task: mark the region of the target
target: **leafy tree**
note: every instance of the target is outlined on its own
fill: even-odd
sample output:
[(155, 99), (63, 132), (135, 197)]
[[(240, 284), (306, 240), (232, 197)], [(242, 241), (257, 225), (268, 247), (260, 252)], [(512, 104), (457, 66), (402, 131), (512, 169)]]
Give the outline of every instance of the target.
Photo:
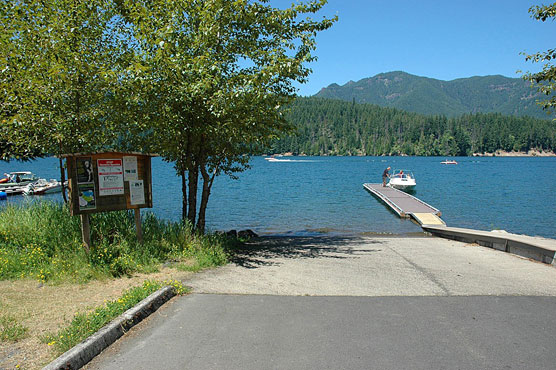
[[(531, 61), (534, 63), (545, 62), (542, 71), (537, 73), (526, 73), (523, 77), (531, 82), (532, 85), (536, 85), (538, 91), (547, 97), (546, 100), (539, 102), (543, 109), (549, 113), (553, 113), (556, 106), (556, 67), (552, 62), (552, 60), (556, 59), (556, 48), (552, 48), (544, 52), (540, 52), (526, 56), (526, 61)], [(555, 20), (556, 14), (556, 3), (548, 5), (534, 6), (529, 9), (532, 18), (544, 22), (549, 19)]]
[[(138, 69), (127, 76), (130, 83), (138, 86), (129, 104), (135, 114), (136, 129), (144, 136), (146, 146), (161, 154), (165, 160), (175, 163), (176, 171), (182, 179), (182, 216), (200, 231), (204, 231), (206, 208), (215, 176), (225, 174), (232, 176), (248, 166), (248, 158), (245, 154), (258, 152), (272, 139), (291, 128), (279, 108), (291, 101), (295, 95), (294, 81), (305, 82), (310, 71), (306, 64), (314, 59), (315, 37), (317, 33), (330, 27), (335, 19), (312, 20), (301, 16), (317, 12), (326, 4), (325, 0), (294, 4), (285, 10), (274, 8), (265, 0), (237, 0), (177, 0), (131, 1), (123, 0), (118, 2), (119, 10), (134, 32)], [(198, 182), (202, 179), (201, 200), (197, 205)]]
[[(24, 0), (18, 1), (0, 0), (0, 21), (4, 31), (0, 37), (0, 88), (4, 97), (0, 113), (2, 124), (0, 132), (0, 142), (4, 142), (2, 159), (52, 155), (98, 149), (113, 143), (117, 132), (110, 117), (109, 100), (113, 99), (118, 73), (117, 66), (127, 55), (118, 38), (121, 33), (111, 0), (91, 0), (85, 1), (63, 0)], [(64, 181), (63, 165), (60, 159), (61, 176)]]

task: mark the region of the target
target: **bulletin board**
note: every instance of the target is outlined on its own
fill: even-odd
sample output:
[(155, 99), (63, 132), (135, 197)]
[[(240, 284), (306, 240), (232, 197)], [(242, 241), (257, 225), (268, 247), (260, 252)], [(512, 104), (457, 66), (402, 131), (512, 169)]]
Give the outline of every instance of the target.
[(151, 158), (156, 155), (151, 154), (116, 152), (104, 152), (100, 153), (82, 153), (62, 155), (66, 160), (68, 179), (68, 189), (70, 210), (72, 215), (95, 213), (129, 209), (152, 208), (152, 189)]

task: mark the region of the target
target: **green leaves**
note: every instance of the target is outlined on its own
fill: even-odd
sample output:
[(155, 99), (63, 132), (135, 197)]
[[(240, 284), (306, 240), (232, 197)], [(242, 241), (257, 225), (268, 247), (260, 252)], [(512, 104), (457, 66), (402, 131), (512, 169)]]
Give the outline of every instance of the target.
[[(551, 63), (556, 57), (556, 49), (550, 49), (547, 51), (530, 55), (526, 55), (525, 61), (532, 61), (533, 63), (546, 62), (541, 72), (535, 73), (527, 73), (522, 77), (531, 82), (532, 87), (536, 87), (538, 91), (548, 98), (537, 103), (550, 114), (553, 113), (556, 106), (556, 67)], [(534, 6), (529, 9), (532, 18), (543, 22), (551, 18), (553, 21), (556, 16), (556, 2), (550, 5)]]
[(556, 4), (550, 4), (552, 5), (533, 6), (529, 9), (529, 13), (531, 13), (531, 17), (537, 20), (546, 21), (547, 19), (556, 17)]
[[(318, 31), (329, 28), (336, 19), (325, 19), (318, 21), (303, 19), (303, 15), (316, 12), (324, 6), (325, 0), (296, 4), (285, 10), (273, 8), (268, 1), (188, 0), (156, 0), (152, 1), (118, 1), (118, 7), (133, 31), (137, 59), (147, 69), (137, 86), (139, 98), (129, 103), (135, 106), (137, 130), (142, 132), (148, 126), (147, 142), (150, 151), (160, 153), (167, 161), (175, 161), (177, 172), (183, 176), (188, 172), (190, 181), (196, 181), (201, 171), (204, 182), (209, 182), (208, 193), (215, 175), (223, 173), (232, 176), (247, 166), (248, 158), (244, 154), (260, 150), (273, 138), (292, 128), (284, 119), (276, 107), (286, 104), (295, 96), (294, 81), (304, 81), (309, 73), (306, 63), (312, 60), (311, 52), (315, 47), (315, 37)], [(196, 209), (196, 184), (190, 184), (189, 209)], [(201, 203), (201, 215), (206, 204), (205, 198)], [(189, 215), (193, 225), (195, 217)]]
[(63, 0), (42, 1), (30, 0), (8, 4), (2, 1), (1, 18), (8, 33), (2, 37), (0, 46), (2, 51), (0, 85), (9, 103), (2, 106), (1, 119), (12, 129), (0, 132), (0, 139), (10, 144), (11, 151), (3, 153), (3, 159), (26, 155), (18, 149), (27, 146), (28, 151), (39, 151), (43, 156), (77, 151), (93, 150), (112, 144), (117, 136), (116, 123), (117, 116), (111, 110), (121, 71), (126, 67), (121, 64), (128, 61), (129, 47), (119, 41), (122, 34), (121, 22), (114, 11), (114, 3), (108, 0), (90, 0), (86, 2)]

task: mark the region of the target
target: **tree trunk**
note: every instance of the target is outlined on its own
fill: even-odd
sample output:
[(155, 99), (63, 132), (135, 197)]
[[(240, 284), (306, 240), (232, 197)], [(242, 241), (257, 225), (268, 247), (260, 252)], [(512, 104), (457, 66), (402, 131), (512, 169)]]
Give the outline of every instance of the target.
[[(63, 160), (60, 156), (59, 158), (60, 172), (60, 179), (62, 186), (62, 194), (64, 202), (64, 204), (68, 202), (67, 198), (64, 184), (65, 180), (65, 171), (63, 165)], [(58, 155), (64, 154), (62, 151), (62, 141), (59, 141)], [(68, 176), (69, 178), (69, 173)]]
[(60, 168), (60, 179), (62, 186), (62, 194), (64, 202), (65, 203), (67, 203), (67, 198), (65, 188), (65, 184), (64, 186), (65, 180), (65, 171), (63, 165), (63, 160), (60, 156), (59, 160)]
[(195, 224), (196, 218), (197, 198), (198, 178), (199, 170), (196, 164), (194, 167), (189, 169), (188, 174), (189, 186), (188, 209), (188, 219), (192, 226), (192, 228)]
[(214, 178), (214, 174), (211, 178), (206, 169), (205, 166), (200, 166), (200, 169), (203, 180), (202, 196), (201, 201), (198, 218), (196, 229), (199, 233), (204, 233), (205, 229), (206, 209), (208, 202)]
[(182, 184), (182, 220), (184, 223), (187, 219), (188, 214), (187, 213), (188, 201), (187, 194), (187, 190), (186, 171), (181, 169), (180, 173)]

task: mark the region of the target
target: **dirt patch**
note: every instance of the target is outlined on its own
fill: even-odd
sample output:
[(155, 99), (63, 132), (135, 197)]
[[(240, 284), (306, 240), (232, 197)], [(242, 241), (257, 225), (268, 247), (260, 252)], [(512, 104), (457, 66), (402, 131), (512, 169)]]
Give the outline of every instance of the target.
[(113, 300), (120, 296), (124, 290), (140, 285), (147, 279), (162, 281), (167, 280), (183, 280), (192, 274), (177, 270), (173, 268), (165, 267), (160, 272), (151, 274), (138, 274), (131, 277), (126, 277), (101, 281), (94, 281), (84, 284), (43, 285), (36, 281), (29, 280), (7, 281), (0, 281), (0, 315), (11, 315), (21, 324), (28, 328), (28, 337), (15, 343), (2, 343), (0, 347), (0, 369), (40, 369), (56, 357), (53, 351), (48, 345), (41, 342), (41, 337), (49, 333), (56, 332), (69, 324), (76, 312), (84, 312), (89, 311), (109, 300)]

